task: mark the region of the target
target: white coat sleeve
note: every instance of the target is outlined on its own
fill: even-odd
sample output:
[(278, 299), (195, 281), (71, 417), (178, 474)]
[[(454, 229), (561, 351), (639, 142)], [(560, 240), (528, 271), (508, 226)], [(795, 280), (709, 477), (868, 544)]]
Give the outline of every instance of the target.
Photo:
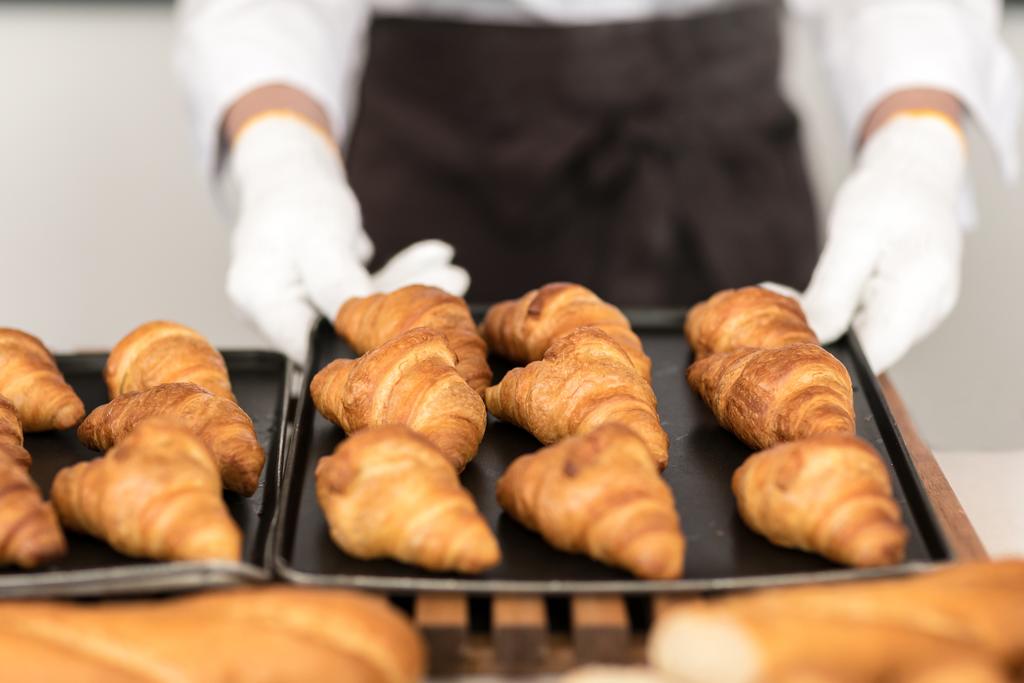
[(176, 71), (184, 86), (204, 168), (212, 173), (217, 162), (221, 126), (227, 109), (243, 95), (258, 87), (274, 84), (290, 85), (312, 97), (326, 112), (336, 139), (342, 139), (350, 123), (369, 20), (369, 0), (180, 0), (177, 9), (174, 57)]
[(791, 10), (810, 16), (816, 26), (818, 45), (836, 95), (850, 143), (854, 145), (868, 116), (881, 101), (896, 91), (911, 88), (937, 89), (956, 95), (996, 150), (1007, 178), (1015, 178), (1018, 172), (1017, 131), (1022, 88), (1014, 59), (1000, 35), (1002, 0), (787, 0)]

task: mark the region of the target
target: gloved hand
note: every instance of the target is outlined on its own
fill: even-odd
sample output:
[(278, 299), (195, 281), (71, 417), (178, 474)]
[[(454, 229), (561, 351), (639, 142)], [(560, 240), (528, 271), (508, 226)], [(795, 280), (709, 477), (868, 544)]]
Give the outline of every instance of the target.
[(449, 244), (434, 239), (416, 243), (396, 255), (377, 273), (371, 274), (365, 269), (373, 254), (373, 245), (364, 231), (358, 202), (349, 186), (337, 147), (325, 132), (297, 115), (276, 112), (260, 115), (242, 127), (232, 145), (229, 172), (237, 192), (238, 216), (231, 243), (231, 258), (227, 279), (227, 292), (233, 304), (251, 319), (276, 347), (298, 364), (305, 363), (309, 331), (320, 313), (332, 320), (343, 302), (350, 297), (391, 290), (413, 283), (433, 285), (462, 296), (470, 285), (467, 272), (451, 263), (455, 252)]
[(836, 195), (829, 222), (825, 246), (802, 301), (809, 322), (823, 343), (831, 343), (853, 325), (872, 369), (881, 374), (902, 357), (913, 345), (933, 331), (952, 310), (959, 294), (962, 242), (962, 228), (956, 211), (966, 180), (966, 148), (962, 134), (956, 124), (934, 113), (909, 112), (895, 115), (866, 140), (856, 167)]

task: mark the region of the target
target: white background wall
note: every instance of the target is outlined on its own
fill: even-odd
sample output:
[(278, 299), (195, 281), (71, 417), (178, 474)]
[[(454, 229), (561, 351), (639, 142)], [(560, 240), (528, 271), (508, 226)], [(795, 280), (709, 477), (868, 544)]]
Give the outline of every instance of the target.
[[(196, 326), (221, 346), (252, 346), (261, 341), (231, 310), (223, 292), (228, 230), (219, 217), (195, 167), (184, 111), (170, 68), (171, 17), (169, 4), (0, 3), (0, 195), (0, 324), (32, 330), (57, 350), (108, 347), (138, 322), (161, 316)], [(1024, 448), (1024, 366), (1018, 352), (1024, 345), (1024, 306), (1018, 300), (1024, 280), (1020, 267), (1024, 234), (1016, 218), (1024, 213), (1024, 194), (1002, 186), (985, 146), (978, 144), (975, 161), (983, 228), (969, 239), (962, 302), (947, 324), (895, 370), (895, 378), (928, 438), (941, 449)], [(791, 31), (785, 81), (804, 117), (811, 166), (820, 199), (826, 204), (848, 162), (811, 51), (800, 31)], [(1010, 12), (1006, 33), (1019, 54), (1024, 55), (1024, 11)]]

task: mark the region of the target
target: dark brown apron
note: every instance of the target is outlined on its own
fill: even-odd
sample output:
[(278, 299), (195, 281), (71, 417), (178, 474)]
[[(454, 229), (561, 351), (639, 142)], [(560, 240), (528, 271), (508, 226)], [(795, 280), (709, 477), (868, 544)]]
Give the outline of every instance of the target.
[(456, 260), (472, 275), (471, 301), (493, 301), (518, 295), (550, 280), (581, 282), (618, 305), (689, 304), (721, 288), (771, 280), (804, 287), (818, 254), (813, 209), (798, 144), (797, 122), (778, 92), (779, 36), (775, 2), (689, 18), (585, 27), (500, 27), (392, 18), (374, 21), (359, 114), (347, 162), (369, 234), (377, 247), (375, 267), (415, 240), (437, 236), (456, 246)]

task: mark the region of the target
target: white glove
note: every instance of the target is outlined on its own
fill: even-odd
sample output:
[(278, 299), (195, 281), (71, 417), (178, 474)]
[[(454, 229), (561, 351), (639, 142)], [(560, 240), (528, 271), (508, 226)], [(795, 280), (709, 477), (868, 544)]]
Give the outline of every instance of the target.
[(960, 131), (938, 115), (897, 114), (872, 135), (862, 150), (856, 167), (837, 194), (831, 214), (825, 246), (802, 301), (809, 323), (824, 344), (840, 338), (852, 323), (873, 371), (881, 374), (899, 360), (913, 345), (933, 331), (952, 310), (959, 294), (962, 242), (962, 228), (956, 211), (966, 180), (966, 148)]
[(413, 283), (431, 284), (457, 295), (463, 295), (470, 285), (467, 271), (452, 264), (454, 249), (443, 241), (429, 240), (413, 244), (392, 258), (380, 271), (372, 275), (365, 269), (373, 254), (373, 245), (363, 229), (359, 204), (348, 184), (337, 147), (323, 131), (295, 115), (267, 114), (245, 125), (232, 145), (230, 173), (238, 195), (238, 218), (231, 244), (231, 258), (227, 279), (228, 296), (277, 348), (298, 364), (305, 363), (309, 332), (321, 313), (332, 320), (344, 300), (376, 291), (388, 291)]

